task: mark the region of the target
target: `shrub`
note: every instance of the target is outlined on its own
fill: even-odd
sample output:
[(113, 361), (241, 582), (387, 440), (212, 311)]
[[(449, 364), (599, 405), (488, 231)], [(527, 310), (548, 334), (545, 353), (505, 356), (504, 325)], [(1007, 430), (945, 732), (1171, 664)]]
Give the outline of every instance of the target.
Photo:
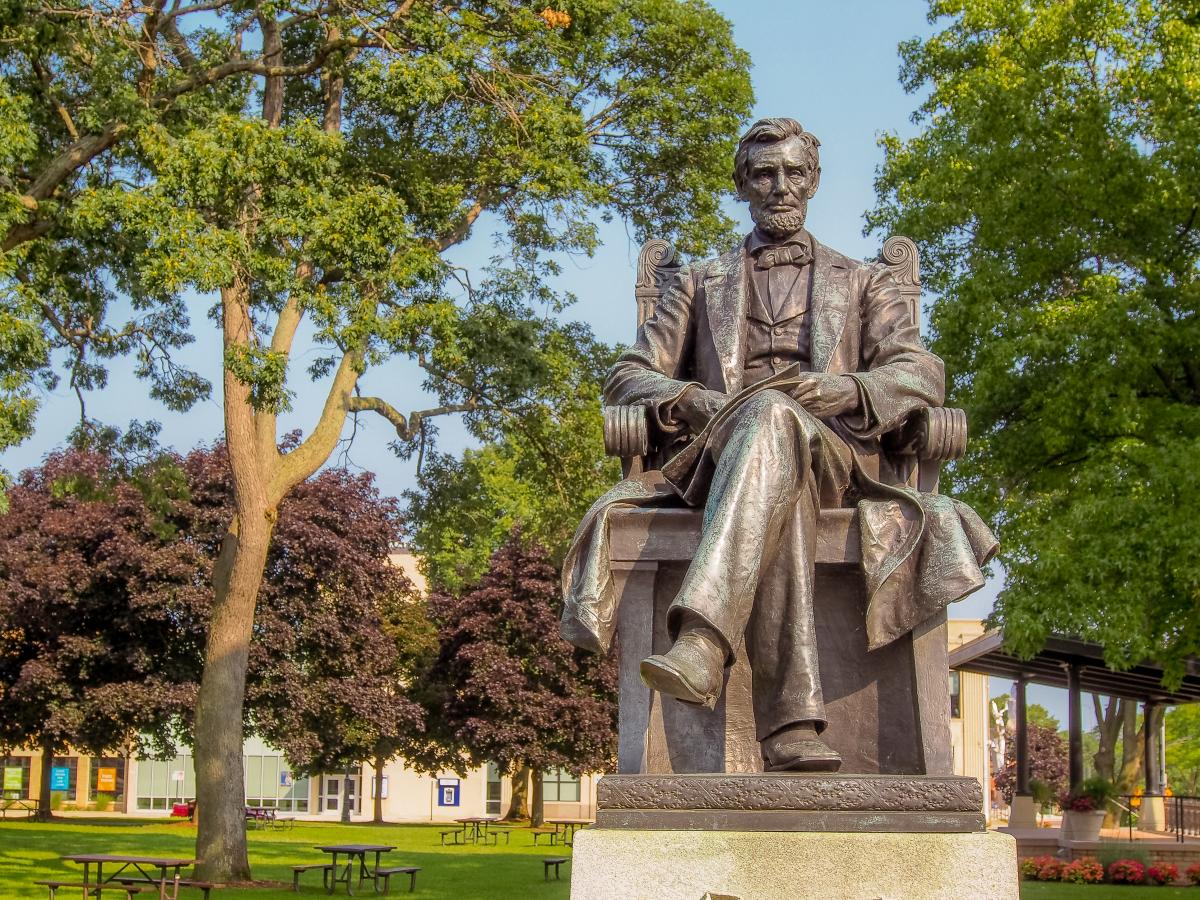
[(1113, 862), (1108, 868), (1108, 879), (1114, 883), (1139, 884), (1143, 883), (1146, 870), (1142, 863), (1132, 859), (1121, 859)]
[(115, 797), (111, 794), (105, 793), (97, 793), (94, 799), (94, 806), (96, 811), (108, 811), (112, 809)]
[(1176, 880), (1179, 874), (1178, 868), (1175, 864), (1167, 863), (1158, 863), (1149, 867), (1145, 873), (1147, 882), (1161, 886), (1168, 884)]
[(1193, 885), (1200, 885), (1200, 863), (1197, 863), (1190, 866), (1186, 869), (1185, 874), (1189, 882)]
[(1054, 857), (1047, 855), (1036, 857), (1027, 857), (1019, 861), (1019, 869), (1020, 875), (1024, 878), (1032, 880), (1038, 880), (1043, 869), (1056, 863), (1057, 861)]
[(65, 792), (59, 791), (51, 792), (50, 807), (52, 811), (58, 811), (63, 809), (66, 795)]
[(1060, 881), (1065, 862), (1054, 857), (1047, 856), (1039, 858), (1042, 862), (1037, 874), (1037, 880), (1042, 881)]
[(1062, 867), (1060, 880), (1077, 884), (1094, 884), (1104, 882), (1105, 870), (1102, 864), (1096, 859), (1092, 857), (1082, 857)]

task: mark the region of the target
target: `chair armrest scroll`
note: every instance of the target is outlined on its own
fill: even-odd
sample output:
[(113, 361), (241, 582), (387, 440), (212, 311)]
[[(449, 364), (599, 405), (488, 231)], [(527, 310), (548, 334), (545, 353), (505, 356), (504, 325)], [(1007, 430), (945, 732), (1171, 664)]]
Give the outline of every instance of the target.
[(917, 410), (911, 414), (903, 426), (891, 435), (887, 441), (887, 448), (890, 452), (916, 454), (920, 459), (946, 461), (960, 458), (964, 455), (968, 440), (968, 429), (965, 411), (956, 408), (928, 407)]
[(644, 456), (649, 453), (649, 427), (647, 411), (644, 406), (636, 405), (603, 407), (605, 455), (627, 459)]

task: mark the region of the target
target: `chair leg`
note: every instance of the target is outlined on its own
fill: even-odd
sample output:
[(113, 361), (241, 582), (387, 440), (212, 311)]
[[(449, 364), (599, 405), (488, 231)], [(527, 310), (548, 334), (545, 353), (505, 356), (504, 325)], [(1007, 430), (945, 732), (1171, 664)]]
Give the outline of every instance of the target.
[(415, 891), (415, 882), (417, 874), (416, 872), (410, 872), (410, 887), (409, 892), (411, 893)]

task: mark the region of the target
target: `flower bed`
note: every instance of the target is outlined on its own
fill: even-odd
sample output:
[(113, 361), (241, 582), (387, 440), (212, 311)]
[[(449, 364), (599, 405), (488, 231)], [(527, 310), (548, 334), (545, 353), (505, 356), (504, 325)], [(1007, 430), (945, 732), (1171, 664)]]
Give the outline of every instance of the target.
[(1189, 866), (1186, 870), (1185, 874), (1189, 882), (1193, 885), (1200, 885), (1200, 863)]
[(1159, 863), (1149, 867), (1146, 871), (1146, 879), (1148, 883), (1155, 884), (1161, 886), (1169, 884), (1178, 879), (1179, 872), (1176, 865), (1169, 863)]
[(1120, 859), (1111, 863), (1108, 868), (1108, 879), (1114, 883), (1141, 884), (1145, 881), (1146, 870), (1142, 863), (1136, 860), (1128, 859)]

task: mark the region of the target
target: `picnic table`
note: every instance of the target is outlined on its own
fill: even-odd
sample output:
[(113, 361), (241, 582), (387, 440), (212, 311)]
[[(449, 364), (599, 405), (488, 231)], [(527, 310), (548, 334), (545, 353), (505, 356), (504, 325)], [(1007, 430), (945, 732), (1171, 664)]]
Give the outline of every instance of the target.
[[(86, 889), (135, 883), (158, 888), (158, 900), (177, 900), (181, 883), (180, 869), (196, 865), (197, 860), (189, 858), (133, 856), (110, 854), (80, 854), (61, 857), (65, 861), (84, 865), (83, 881), (77, 884), (58, 882), (38, 882), (49, 886), (51, 898), (59, 887), (80, 887), (85, 897), (92, 892)], [(105, 878), (104, 865), (116, 866)], [(96, 866), (94, 882), (91, 878), (92, 864)]]
[(564, 843), (568, 845), (572, 843), (575, 832), (580, 828), (593, 824), (593, 820), (587, 819), (557, 819), (553, 820), (546, 820), (546, 824), (554, 827), (556, 832), (560, 832)]
[(248, 823), (253, 823), (257, 828), (262, 828), (274, 825), (276, 820), (276, 809), (271, 807), (253, 807), (247, 806), (245, 809), (245, 818)]
[[(382, 854), (395, 850), (396, 846), (368, 844), (323, 845), (314, 849), (332, 855), (332, 867), (326, 885), (328, 893), (332, 894), (338, 883), (345, 882), (348, 895), (353, 895), (353, 879), (356, 860), (358, 864), (358, 885), (361, 886), (365, 880), (370, 879), (377, 890), (379, 878), (383, 876), (380, 870), (380, 859)], [(374, 865), (368, 869), (366, 858), (369, 853), (374, 853)], [(339, 863), (339, 855), (345, 855), (345, 863)]]
[(463, 825), (464, 830), (473, 842), (477, 842), (486, 835), (487, 826), (499, 821), (499, 817), (493, 816), (486, 816), (484, 817), (469, 817), (456, 819), (455, 822)]
[(30, 815), (36, 813), (39, 807), (39, 800), (36, 798), (22, 798), (0, 797), (0, 818), (7, 818), (8, 812), (18, 812)]

